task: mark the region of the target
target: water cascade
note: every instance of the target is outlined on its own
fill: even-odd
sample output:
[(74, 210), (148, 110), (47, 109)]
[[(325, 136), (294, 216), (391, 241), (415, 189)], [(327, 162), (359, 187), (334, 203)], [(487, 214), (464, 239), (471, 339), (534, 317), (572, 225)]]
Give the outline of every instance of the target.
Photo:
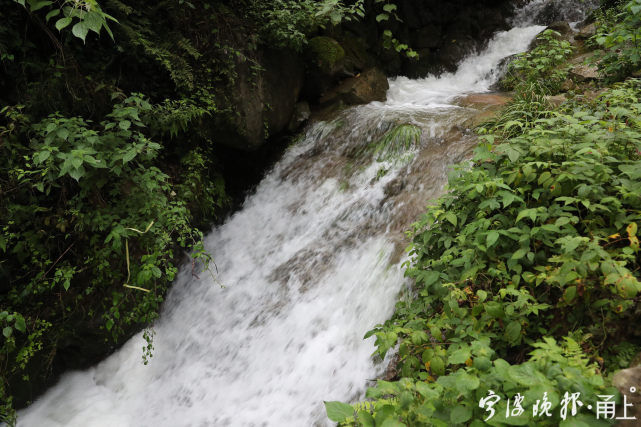
[[(219, 273), (215, 280), (205, 273), (196, 279), (188, 265), (180, 272), (155, 326), (154, 356), (147, 367), (141, 362), (143, 339), (139, 333), (114, 354), (88, 371), (68, 373), (33, 405), (19, 413), (19, 427), (62, 426), (298, 426), (327, 424), (322, 401), (361, 399), (369, 381), (384, 373), (386, 362), (372, 360), (373, 339), (361, 340), (365, 332), (390, 316), (404, 281), (400, 265), (408, 242), (404, 233), (430, 200), (443, 190), (449, 165), (469, 157), (475, 140), (462, 124), (479, 111), (457, 104), (465, 94), (487, 92), (497, 78), (496, 71), (502, 58), (524, 50), (543, 27), (516, 23), (514, 29), (496, 34), (483, 52), (469, 56), (455, 73), (415, 80), (402, 77), (391, 80), (387, 102), (350, 108), (331, 121), (316, 123), (290, 148), (245, 201), (244, 207), (206, 237), (206, 247), (213, 254)], [(395, 151), (381, 147), (384, 140), (402, 148)]]

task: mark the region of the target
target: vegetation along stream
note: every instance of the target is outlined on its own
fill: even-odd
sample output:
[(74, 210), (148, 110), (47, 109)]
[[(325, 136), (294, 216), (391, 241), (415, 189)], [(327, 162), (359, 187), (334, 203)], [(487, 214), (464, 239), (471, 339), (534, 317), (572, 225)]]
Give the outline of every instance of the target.
[(497, 33), (480, 53), (472, 54), (460, 63), (456, 72), (416, 79), (398, 77), (390, 80), (387, 101), (349, 108), (335, 117), (309, 126), (270, 170), (239, 211), (205, 237), (205, 247), (215, 258), (218, 275), (195, 278), (189, 265), (181, 268), (155, 326), (154, 357), (146, 367), (141, 362), (142, 337), (138, 334), (114, 354), (87, 371), (66, 373), (59, 383), (19, 415), (19, 426), (56, 426), (261, 425), (284, 426), (321, 425), (327, 423), (323, 401), (361, 399), (368, 381), (381, 376), (390, 360), (373, 360), (373, 339), (362, 340), (363, 333), (390, 317), (398, 294), (405, 285), (401, 264), (408, 244), (404, 233), (423, 211), (426, 202), (442, 193), (450, 166), (470, 157), (477, 140), (467, 126), (485, 104), (476, 104), (470, 95), (487, 93), (498, 78), (502, 59), (525, 50), (544, 26), (528, 24), (528, 16), (517, 16), (512, 29)]
[(641, 0), (450, 0), (386, 0), (162, 1), (153, 5), (137, 0), (14, 1), (0, 6), (0, 254), (0, 425), (25, 427), (176, 426), (359, 426), (363, 427), (521, 425), (638, 425), (641, 414), (641, 336), (638, 325), (641, 284), (641, 53)]

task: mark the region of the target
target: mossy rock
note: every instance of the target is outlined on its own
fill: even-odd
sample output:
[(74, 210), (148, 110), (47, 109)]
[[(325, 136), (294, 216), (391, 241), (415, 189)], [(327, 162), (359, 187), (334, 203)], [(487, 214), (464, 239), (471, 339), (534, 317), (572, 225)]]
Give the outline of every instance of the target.
[(308, 51), (313, 62), (324, 72), (331, 74), (335, 73), (340, 68), (345, 57), (345, 51), (338, 41), (330, 37), (324, 36), (317, 36), (308, 41)]

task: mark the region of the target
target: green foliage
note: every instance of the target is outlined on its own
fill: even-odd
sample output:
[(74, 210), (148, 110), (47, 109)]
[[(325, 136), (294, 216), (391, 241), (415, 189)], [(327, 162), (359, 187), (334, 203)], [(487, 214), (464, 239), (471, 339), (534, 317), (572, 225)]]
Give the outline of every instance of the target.
[(362, 0), (358, 0), (351, 5), (346, 5), (340, 0), (323, 0), (319, 1), (307, 0), (277, 0), (269, 2), (255, 0), (252, 4), (251, 13), (256, 21), (260, 23), (260, 33), (263, 40), (271, 45), (281, 48), (285, 47), (300, 51), (306, 43), (307, 36), (320, 28), (325, 28), (329, 26), (336, 26), (344, 21), (349, 21), (364, 16), (365, 12)]
[(512, 99), (500, 112), (498, 116), (483, 123), (479, 131), (482, 134), (489, 132), (503, 139), (509, 139), (536, 125), (538, 120), (544, 118), (548, 118), (552, 115), (550, 111), (551, 107), (550, 103), (546, 99), (546, 95), (545, 88), (540, 86), (538, 82), (520, 83), (515, 89), (514, 95)]
[[(386, 49), (393, 49), (399, 53), (404, 53), (407, 58), (414, 59), (418, 59), (418, 53), (409, 47), (409, 45), (402, 43), (396, 38), (394, 36), (391, 30), (387, 29), (383, 31), (383, 47)], [(396, 4), (391, 2), (388, 0), (375, 0), (375, 5), (381, 5), (382, 8), (376, 16), (376, 21), (380, 23), (388, 21), (392, 16), (397, 22), (402, 22), (402, 20), (397, 13), (398, 8)]]
[(601, 23), (598, 33), (592, 38), (591, 42), (605, 50), (596, 56), (600, 70), (609, 81), (617, 81), (630, 74), (641, 66), (641, 53), (639, 44), (641, 40), (641, 0), (632, 0), (624, 5), (612, 9), (601, 16)]
[(99, 35), (103, 28), (113, 40), (113, 34), (106, 21), (110, 20), (117, 23), (117, 20), (103, 11), (97, 1), (93, 0), (67, 0), (54, 2), (49, 0), (12, 0), (25, 7), (30, 13), (40, 12), (47, 12), (44, 19), (48, 22), (55, 18), (55, 29), (59, 31), (71, 26), (72, 34), (84, 42), (90, 30)]
[[(78, 117), (65, 117), (56, 113), (34, 124), (17, 108), (3, 110), (6, 122), (0, 130), (3, 140), (0, 150), (9, 161), (0, 171), (0, 192), (5, 195), (0, 202), (0, 252), (4, 255), (0, 267), (0, 278), (8, 283), (6, 291), (0, 294), (0, 323), (5, 339), (0, 350), (1, 382), (4, 389), (9, 377), (28, 375), (30, 362), (41, 353), (54, 351), (56, 342), (73, 336), (76, 324), (90, 321), (116, 342), (134, 328), (149, 324), (156, 316), (165, 293), (177, 270), (174, 261), (179, 249), (194, 250), (193, 257), (204, 262), (205, 269), (211, 259), (201, 244), (202, 234), (190, 224), (195, 215), (200, 220), (213, 217), (213, 208), (221, 205), (224, 195), (222, 182), (209, 182), (204, 173), (196, 175), (196, 169), (208, 165), (198, 150), (192, 151), (184, 159), (186, 172), (177, 185), (157, 165), (162, 146), (146, 137), (143, 117), (152, 117), (153, 106), (140, 95), (135, 94), (116, 104), (100, 123)], [(145, 333), (148, 343), (144, 355), (147, 360), (152, 350), (151, 333)], [(212, 203), (206, 209), (201, 203)]]
[(501, 83), (506, 90), (512, 90), (523, 84), (529, 85), (535, 82), (545, 88), (546, 92), (553, 94), (558, 92), (564, 80), (567, 79), (569, 67), (564, 64), (574, 50), (568, 41), (560, 39), (560, 34), (552, 30), (546, 30), (536, 38), (536, 47), (530, 51), (517, 55), (516, 59), (510, 63), (507, 73)]
[[(606, 385), (604, 375), (629, 360), (632, 350), (621, 360), (611, 357), (611, 348), (637, 348), (627, 344), (635, 334), (634, 320), (638, 315), (636, 299), (641, 289), (641, 267), (638, 227), (641, 222), (641, 80), (629, 80), (605, 93), (593, 104), (577, 104), (571, 111), (548, 111), (531, 124), (519, 126), (522, 132), (483, 135), (471, 167), (460, 165), (450, 177), (449, 192), (440, 198), (413, 227), (411, 257), (406, 274), (416, 282), (412, 293), (398, 303), (393, 317), (366, 334), (376, 338), (377, 354), (382, 357), (398, 345), (400, 382), (380, 382), (366, 393), (374, 405), (359, 404), (340, 421), (350, 425), (448, 425), (483, 421), (488, 415), (478, 402), (492, 390), (501, 398), (491, 423), (533, 424), (531, 405), (546, 392), (552, 404), (552, 416), (535, 422), (558, 426), (563, 393), (581, 392), (580, 400), (595, 406), (597, 395), (618, 394)], [(506, 401), (523, 394), (525, 414), (505, 420)], [(596, 425), (595, 415), (583, 406), (574, 420)], [(512, 136), (504, 144), (493, 146), (492, 141)]]

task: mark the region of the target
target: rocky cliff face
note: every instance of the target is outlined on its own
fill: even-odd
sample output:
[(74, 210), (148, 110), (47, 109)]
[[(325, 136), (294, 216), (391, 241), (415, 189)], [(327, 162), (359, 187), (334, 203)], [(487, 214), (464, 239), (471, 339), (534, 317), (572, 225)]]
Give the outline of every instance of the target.
[[(246, 151), (254, 151), (261, 147), (269, 137), (291, 129), (290, 123), (297, 101), (303, 101), (315, 106), (333, 104), (351, 105), (385, 99), (386, 77), (401, 75), (417, 77), (455, 70), (458, 63), (470, 52), (481, 48), (493, 33), (508, 26), (508, 20), (514, 13), (514, 0), (456, 0), (444, 2), (437, 0), (400, 0), (396, 2), (398, 7), (398, 20), (392, 19), (382, 23), (376, 22), (376, 4), (371, 0), (367, 5), (368, 15), (362, 20), (331, 29), (312, 39), (301, 53), (268, 50), (261, 53), (257, 59), (263, 71), (255, 73), (245, 64), (238, 64), (238, 79), (233, 96), (236, 111), (231, 120), (216, 122), (218, 140), (233, 148)], [(383, 48), (383, 32), (389, 28), (401, 43), (406, 43), (419, 53), (419, 59), (410, 59), (392, 49)]]

